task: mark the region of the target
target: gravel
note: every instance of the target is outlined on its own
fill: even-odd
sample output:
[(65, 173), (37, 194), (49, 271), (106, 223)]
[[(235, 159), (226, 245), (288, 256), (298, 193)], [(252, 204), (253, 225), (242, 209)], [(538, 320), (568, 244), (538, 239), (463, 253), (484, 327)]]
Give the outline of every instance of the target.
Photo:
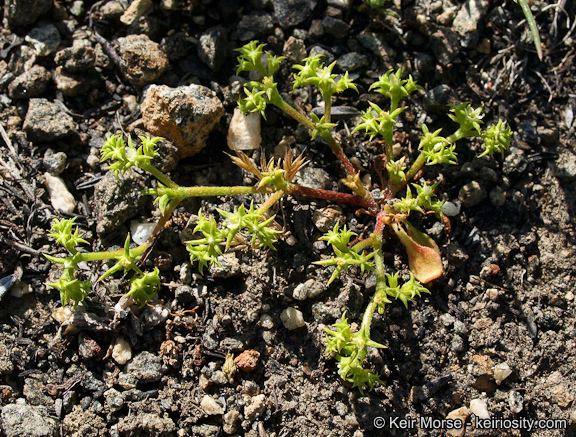
[[(402, 5), (398, 20), (380, 15), (361, 2), (278, 0), (61, 2), (6, 0), (0, 59), (0, 122), (4, 130), (0, 158), (0, 284), (2, 288), (0, 352), (2, 435), (120, 436), (125, 435), (365, 436), (394, 433), (398, 436), (461, 435), (462, 430), (375, 429), (375, 418), (472, 418), (470, 411), (493, 418), (574, 420), (575, 299), (573, 294), (576, 196), (573, 146), (574, 70), (569, 32), (556, 9), (534, 6), (541, 35), (547, 35), (544, 63), (537, 59), (517, 3), (414, 1)], [(254, 185), (257, 181), (234, 166), (225, 154), (227, 129), (247, 74), (236, 75), (236, 48), (257, 37), (273, 55), (287, 55), (276, 75), (281, 95), (303, 113), (323, 114), (321, 96), (311, 87), (291, 88), (292, 62), (317, 53), (340, 74), (347, 68), (359, 87), (334, 98), (336, 133), (370, 191), (386, 197), (375, 163), (384, 146), (353, 131), (371, 100), (387, 110), (387, 98), (368, 89), (388, 69), (402, 67), (404, 79), (410, 74), (425, 88), (407, 99), (397, 127), (395, 150), (416, 159), (421, 123), (448, 136), (456, 126), (446, 115), (446, 104), (468, 101), (485, 109), (484, 127), (506, 117), (515, 132), (509, 156), (478, 159), (483, 141), (464, 139), (455, 149), (460, 166), (426, 166), (422, 180), (438, 183), (438, 200), (448, 200), (442, 218), (412, 214), (413, 225), (429, 233), (438, 244), (444, 261), (445, 275), (428, 285), (430, 292), (407, 307), (393, 301), (382, 315), (374, 314), (372, 337), (387, 348), (369, 351), (364, 365), (380, 373), (383, 384), (363, 394), (340, 379), (335, 359), (325, 354), (325, 329), (345, 314), (355, 331), (374, 291), (376, 274), (352, 268), (327, 287), (333, 269), (312, 263), (333, 254), (321, 232), (343, 222), (363, 239), (373, 231), (374, 218), (354, 206), (287, 195), (274, 213), (284, 235), (273, 250), (238, 250), (222, 259), (222, 268), (197, 272), (180, 240), (188, 241), (199, 209), (219, 220), (217, 208), (231, 211), (252, 196), (202, 198), (181, 203), (139, 268), (161, 267), (161, 291), (149, 308), (127, 307), (121, 301), (129, 278), (120, 274), (96, 284), (85, 303), (62, 311), (58, 292), (44, 284), (56, 281), (61, 270), (42, 256), (64, 254), (47, 234), (53, 218), (75, 217), (85, 243), (78, 250), (114, 250), (123, 246), (131, 222), (155, 223), (159, 209), (140, 191), (156, 183), (135, 168), (116, 181), (99, 161), (99, 150), (109, 134), (162, 135), (158, 165), (181, 185)], [(311, 142), (309, 132), (270, 106), (262, 120), (260, 149), (248, 152), (257, 165), (288, 144), (311, 161), (294, 181), (310, 187), (346, 192), (341, 165), (321, 138)], [(406, 255), (393, 234), (386, 233), (383, 248), (385, 271), (409, 279)], [(59, 179), (76, 203), (75, 209), (52, 205), (43, 174)], [(95, 281), (109, 264), (82, 263), (78, 279)], [(572, 429), (534, 430), (535, 437), (569, 435)], [(524, 431), (498, 428), (497, 434), (511, 437)], [(574, 5), (568, 5), (567, 16), (574, 17)], [(265, 199), (254, 195), (256, 207)]]

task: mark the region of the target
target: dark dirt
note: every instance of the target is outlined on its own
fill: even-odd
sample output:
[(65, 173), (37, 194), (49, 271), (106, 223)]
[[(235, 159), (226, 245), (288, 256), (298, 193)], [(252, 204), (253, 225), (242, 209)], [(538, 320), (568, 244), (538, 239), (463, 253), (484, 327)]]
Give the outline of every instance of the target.
[[(481, 414), (483, 401), (492, 419), (517, 420), (484, 430), (468, 428), (465, 435), (553, 436), (576, 435), (576, 343), (575, 256), (576, 155), (574, 148), (576, 84), (573, 1), (549, 4), (535, 0), (532, 5), (543, 41), (544, 60), (538, 60), (519, 6), (515, 2), (405, 1), (398, 10), (399, 21), (380, 16), (357, 1), (165, 1), (152, 5), (129, 25), (119, 20), (130, 2), (42, 2), (28, 15), (26, 1), (6, 0), (0, 39), (0, 122), (5, 132), (0, 148), (0, 279), (3, 286), (19, 280), (2, 298), (0, 313), (0, 368), (3, 435), (61, 436), (279, 436), (464, 435), (458, 432), (422, 426), (419, 420), (442, 420), (463, 406)], [(145, 265), (161, 268), (163, 285), (156, 306), (122, 311), (117, 304), (124, 292), (121, 278), (96, 285), (86, 302), (71, 313), (61, 308), (58, 292), (43, 284), (58, 277), (58, 269), (41, 255), (62, 253), (47, 235), (52, 218), (74, 216), (94, 251), (122, 246), (131, 219), (154, 220), (156, 208), (148, 198), (123, 213), (119, 227), (109, 231), (96, 216), (99, 206), (94, 187), (107, 173), (95, 159), (106, 136), (121, 130), (141, 135), (142, 84), (186, 85), (194, 82), (214, 90), (227, 111), (200, 154), (180, 161), (169, 175), (183, 185), (249, 183), (225, 154), (226, 133), (239, 87), (235, 75), (235, 48), (256, 37), (278, 56), (291, 35), (304, 42), (308, 55), (314, 46), (348, 66), (354, 60), (360, 95), (348, 92), (333, 103), (365, 109), (376, 96), (366, 91), (377, 76), (400, 65), (430, 92), (410, 99), (398, 140), (409, 151), (417, 141), (419, 120), (435, 128), (452, 125), (445, 115), (447, 102), (468, 101), (485, 107), (487, 124), (502, 116), (516, 133), (506, 160), (476, 159), (480, 146), (472, 140), (458, 147), (459, 166), (428, 169), (426, 179), (442, 178), (447, 200), (462, 201), (460, 213), (452, 218), (450, 234), (432, 217), (418, 223), (439, 243), (445, 262), (445, 275), (429, 285), (431, 292), (407, 308), (395, 301), (373, 324), (373, 339), (389, 348), (371, 352), (368, 364), (380, 373), (385, 384), (364, 395), (341, 381), (334, 361), (325, 355), (323, 324), (330, 325), (344, 312), (357, 323), (374, 287), (374, 278), (345, 274), (314, 299), (295, 300), (294, 287), (311, 279), (316, 286), (328, 282), (329, 270), (310, 264), (328, 251), (315, 224), (328, 201), (286, 198), (276, 216), (292, 237), (272, 251), (236, 252), (225, 269), (202, 275), (190, 264), (180, 238), (192, 213), (232, 208), (250, 198), (214, 198), (184, 202), (159, 238)], [(309, 177), (339, 189), (340, 167), (328, 148), (272, 108), (262, 126), (263, 152), (270, 157), (283, 137), (294, 136), (296, 149), (305, 150), (313, 170)], [(130, 75), (138, 58), (124, 56), (117, 38), (144, 34), (159, 44), (165, 57)], [(78, 206), (71, 215), (55, 211), (43, 184), (43, 173), (58, 167)], [(369, 173), (381, 146), (360, 136), (349, 137), (343, 122), (336, 128), (349, 154)], [(304, 111), (313, 110), (315, 96), (291, 91), (289, 62), (277, 73), (281, 90)], [(459, 34), (454, 16), (472, 5), (480, 5), (479, 29), (471, 34)], [(407, 273), (406, 257), (391, 235), (385, 256), (386, 266)], [(358, 233), (371, 229), (371, 219), (342, 204), (348, 226)], [(279, 314), (290, 305), (302, 311), (306, 326), (288, 331)], [(112, 357), (112, 347), (121, 340), (130, 345), (133, 358), (125, 364)], [(224, 366), (228, 352), (236, 357), (247, 350), (238, 366), (244, 369), (230, 375)], [(559, 429), (529, 430), (518, 425), (544, 418)], [(95, 277), (104, 270), (96, 264), (85, 266), (85, 277)], [(398, 419), (417, 419), (415, 426), (396, 426)], [(32, 43), (42, 27), (44, 47)], [(345, 121), (351, 131), (357, 120)], [(379, 417), (388, 422), (378, 430)]]

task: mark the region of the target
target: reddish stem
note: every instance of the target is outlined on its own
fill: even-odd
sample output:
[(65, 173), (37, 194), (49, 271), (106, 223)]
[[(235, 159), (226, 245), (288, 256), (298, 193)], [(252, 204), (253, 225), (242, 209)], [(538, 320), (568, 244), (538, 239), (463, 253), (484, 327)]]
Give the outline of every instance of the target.
[(374, 232), (380, 239), (382, 235), (384, 228), (386, 225), (386, 213), (384, 212), (379, 212), (376, 217), (376, 222)]
[(296, 185), (290, 185), (289, 190), (291, 194), (303, 195), (306, 196), (347, 203), (355, 205), (360, 206), (366, 207), (365, 203), (363, 199), (355, 195), (327, 190), (310, 188)]

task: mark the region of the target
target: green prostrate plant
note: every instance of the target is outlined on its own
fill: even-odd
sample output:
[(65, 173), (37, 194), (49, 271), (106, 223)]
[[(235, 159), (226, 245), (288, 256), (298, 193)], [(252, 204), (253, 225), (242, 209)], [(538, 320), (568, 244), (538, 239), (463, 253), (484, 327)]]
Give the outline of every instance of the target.
[(144, 245), (134, 249), (130, 249), (130, 237), (128, 236), (123, 250), (104, 252), (79, 252), (75, 247), (82, 243), (87, 243), (87, 241), (79, 237), (77, 226), (72, 232), (75, 218), (62, 220), (54, 219), (50, 235), (71, 254), (67, 257), (60, 258), (44, 254), (47, 259), (53, 262), (64, 266), (62, 274), (57, 282), (45, 284), (59, 290), (62, 304), (67, 305), (72, 302), (76, 305), (85, 299), (92, 287), (92, 283), (88, 281), (82, 281), (76, 278), (79, 263), (84, 262), (113, 259), (118, 261), (97, 280), (102, 280), (121, 269), (126, 273), (130, 272), (134, 273), (130, 280), (130, 287), (127, 296), (137, 303), (142, 307), (155, 296), (156, 292), (160, 285), (159, 271), (157, 267), (151, 272), (144, 272), (137, 266), (136, 262), (146, 248)]
[[(412, 212), (425, 213), (430, 210), (442, 219), (443, 202), (437, 199), (435, 194), (439, 184), (413, 183), (414, 178), (426, 165), (457, 164), (456, 143), (463, 138), (478, 137), (484, 139), (485, 149), (482, 155), (504, 154), (509, 146), (512, 134), (508, 125), (501, 121), (488, 129), (482, 129), (484, 115), (483, 108), (474, 108), (468, 103), (450, 106), (450, 117), (458, 126), (449, 136), (441, 136), (442, 129), (431, 132), (427, 125), (421, 124), (422, 134), (418, 148), (419, 154), (410, 165), (407, 156), (395, 158), (393, 148), (394, 129), (398, 118), (405, 108), (400, 106), (402, 100), (420, 88), (409, 75), (407, 79), (402, 79), (402, 70), (389, 71), (372, 84), (369, 89), (388, 97), (390, 104), (387, 110), (371, 102), (355, 132), (364, 131), (373, 139), (377, 137), (384, 139), (383, 170), (379, 175), (382, 182), (383, 199), (376, 200), (361, 182), (360, 175), (331, 133), (335, 125), (331, 120), (332, 96), (349, 89), (357, 91), (357, 87), (346, 73), (340, 76), (332, 73), (335, 63), (323, 66), (319, 55), (304, 59), (303, 65), (295, 65), (293, 88), (312, 85), (317, 88), (324, 102), (324, 115), (320, 118), (313, 113), (308, 117), (287, 104), (280, 95), (273, 77), (280, 59), (263, 50), (264, 46), (253, 41), (240, 49), (238, 72), (256, 70), (263, 76), (262, 80), (248, 82), (245, 86), (246, 97), (238, 102), (243, 112), (262, 112), (271, 103), (308, 128), (313, 138), (318, 136), (325, 140), (340, 161), (345, 175), (341, 182), (353, 192), (353, 197), (343, 197), (343, 193), (328, 192), (316, 193), (299, 189), (301, 194), (354, 204), (375, 218), (374, 229), (368, 237), (351, 245), (352, 237), (358, 237), (345, 226), (341, 229), (337, 226), (321, 238), (334, 249), (334, 256), (315, 263), (335, 267), (329, 283), (351, 266), (359, 267), (361, 273), (376, 271), (376, 291), (365, 312), (358, 332), (352, 332), (345, 315), (330, 329), (326, 328), (328, 345), (327, 350), (338, 362), (340, 376), (362, 390), (366, 387), (372, 388), (379, 380), (378, 375), (363, 366), (368, 347), (383, 347), (370, 339), (370, 328), (374, 311), (382, 312), (391, 299), (401, 300), (406, 306), (417, 297), (429, 291), (422, 285), (441, 276), (443, 267), (438, 246), (429, 236), (417, 229), (408, 220)], [(382, 250), (385, 228), (391, 229), (406, 249), (411, 272), (410, 279), (400, 286), (397, 273), (390, 276), (384, 265)], [(383, 2), (372, 2), (377, 7), (383, 7)], [(263, 59), (267, 59), (269, 68), (264, 67)]]
[[(369, 88), (389, 98), (389, 108), (384, 109), (372, 102), (361, 118), (361, 122), (354, 131), (364, 131), (372, 138), (382, 138), (384, 146), (379, 173), (382, 196), (376, 199), (361, 181), (359, 173), (331, 132), (336, 125), (331, 118), (333, 96), (347, 90), (358, 91), (348, 74), (339, 75), (332, 73), (335, 63), (324, 67), (319, 56), (311, 56), (295, 67), (293, 88), (314, 86), (324, 101), (323, 116), (302, 114), (282, 98), (274, 77), (283, 59), (264, 51), (264, 45), (254, 40), (239, 49), (238, 73), (256, 71), (262, 78), (245, 83), (245, 97), (238, 101), (243, 113), (258, 112), (265, 116), (266, 107), (273, 105), (309, 129), (312, 137), (320, 137), (327, 143), (341, 163), (343, 174), (341, 181), (352, 193), (304, 187), (293, 182), (297, 172), (309, 163), (301, 155), (296, 158), (289, 149), (282, 160), (262, 160), (260, 167), (256, 166), (246, 154), (239, 152), (231, 160), (258, 180), (254, 186), (181, 187), (150, 163), (157, 153), (155, 143), (161, 139), (140, 137), (142, 145), (137, 150), (129, 138), (127, 146), (119, 135), (110, 137), (102, 149), (102, 160), (113, 160), (109, 168), (119, 175), (134, 165), (152, 174), (158, 181), (157, 188), (146, 189), (143, 193), (155, 196), (162, 215), (149, 239), (137, 248), (130, 249), (128, 238), (124, 250), (112, 252), (81, 253), (74, 247), (85, 242), (72, 230), (73, 220), (54, 222), (52, 235), (71, 255), (65, 258), (47, 257), (52, 261), (64, 265), (64, 271), (58, 282), (50, 285), (60, 289), (63, 304), (80, 302), (90, 290), (91, 283), (75, 279), (75, 271), (79, 261), (94, 261), (114, 258), (119, 261), (101, 279), (121, 269), (133, 274), (129, 294), (141, 304), (153, 299), (159, 283), (157, 270), (149, 274), (140, 271), (138, 261), (181, 201), (189, 197), (264, 194), (265, 201), (260, 206), (242, 204), (231, 212), (219, 210), (220, 220), (199, 212), (194, 231), (197, 237), (186, 244), (191, 259), (201, 270), (219, 262), (219, 257), (228, 249), (245, 247), (273, 249), (282, 231), (269, 211), (282, 197), (289, 195), (305, 196), (350, 204), (375, 218), (370, 235), (360, 237), (346, 227), (336, 226), (322, 237), (333, 249), (334, 255), (314, 263), (334, 269), (328, 283), (334, 282), (338, 276), (352, 268), (364, 273), (374, 272), (376, 277), (375, 292), (364, 312), (360, 328), (354, 333), (345, 315), (330, 328), (326, 328), (328, 353), (337, 360), (340, 376), (362, 392), (380, 382), (378, 374), (364, 366), (369, 347), (380, 348), (384, 346), (371, 339), (370, 330), (374, 313), (383, 314), (387, 304), (398, 299), (406, 306), (422, 294), (430, 292), (423, 285), (441, 276), (443, 268), (439, 248), (433, 240), (410, 222), (413, 214), (435, 214), (442, 220), (443, 201), (437, 198), (438, 182), (431, 184), (416, 178), (426, 166), (457, 163), (456, 142), (469, 136), (484, 139), (485, 149), (481, 155), (505, 154), (513, 134), (507, 124), (501, 121), (488, 129), (482, 129), (484, 116), (482, 108), (474, 108), (468, 103), (451, 106), (449, 117), (458, 125), (448, 136), (441, 136), (441, 128), (433, 132), (423, 123), (417, 156), (411, 162), (409, 156), (395, 157), (393, 150), (394, 127), (403, 110), (402, 100), (421, 88), (410, 78), (402, 79), (402, 70), (389, 71)], [(402, 282), (398, 273), (391, 273), (384, 264), (383, 245), (395, 241), (387, 237), (393, 232), (406, 250), (411, 273), (409, 279)]]

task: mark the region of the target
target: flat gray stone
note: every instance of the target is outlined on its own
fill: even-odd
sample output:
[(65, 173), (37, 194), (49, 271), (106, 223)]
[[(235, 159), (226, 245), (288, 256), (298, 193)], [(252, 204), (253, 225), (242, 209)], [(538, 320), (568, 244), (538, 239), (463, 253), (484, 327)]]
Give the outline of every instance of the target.
[(26, 133), (29, 140), (34, 142), (49, 141), (53, 141), (70, 135), (76, 132), (76, 125), (71, 116), (66, 113), (60, 105), (43, 98), (34, 98), (30, 100), (28, 109), (23, 126), (23, 129)]
[(51, 437), (56, 435), (57, 431), (57, 424), (56, 420), (49, 416), (48, 409), (44, 406), (33, 406), (22, 403), (5, 405), (2, 409), (2, 427), (6, 437)]

